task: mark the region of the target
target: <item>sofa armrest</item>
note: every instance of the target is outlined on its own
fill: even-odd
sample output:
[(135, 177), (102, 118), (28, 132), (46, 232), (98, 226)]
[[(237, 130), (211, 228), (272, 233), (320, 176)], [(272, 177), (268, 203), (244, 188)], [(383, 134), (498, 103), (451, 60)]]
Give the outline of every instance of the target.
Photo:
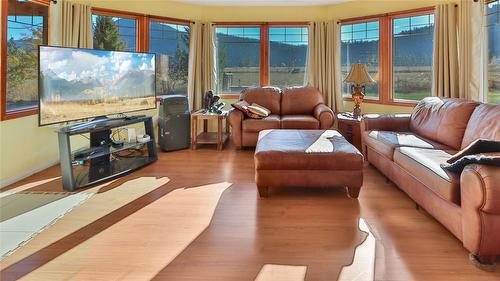
[(491, 256), (500, 255), (500, 184), (500, 167), (475, 164), (465, 166), (460, 179), (461, 196), (463, 243), (465, 247), (473, 254), (477, 256)]
[(361, 131), (377, 130), (386, 131), (408, 131), (409, 129), (410, 118), (410, 114), (367, 114), (363, 116), (361, 123)]
[(238, 148), (241, 148), (242, 144), (242, 123), (244, 119), (244, 115), (241, 111), (234, 108), (233, 108), (229, 110), (228, 115), (229, 121), (231, 128), (231, 134), (234, 145)]
[(324, 104), (318, 104), (314, 109), (314, 117), (320, 121), (320, 129), (328, 129), (332, 127), (334, 122), (334, 114), (332, 110), (327, 106)]

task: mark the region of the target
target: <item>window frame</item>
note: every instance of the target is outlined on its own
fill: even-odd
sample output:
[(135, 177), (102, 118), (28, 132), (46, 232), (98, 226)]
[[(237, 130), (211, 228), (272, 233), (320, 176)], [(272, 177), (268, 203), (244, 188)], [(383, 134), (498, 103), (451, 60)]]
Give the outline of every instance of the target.
[[(267, 83), (266, 87), (270, 85), (270, 57), (271, 51), (270, 47), (271, 43), (269, 35), (269, 32), (270, 28), (280, 28), (295, 27), (304, 28), (304, 27), (308, 29), (308, 38), (307, 51), (309, 47), (309, 23), (304, 23), (296, 22), (286, 23), (276, 22), (274, 23), (268, 23), (267, 26), (267, 44), (268, 44), (266, 49), (268, 58), (267, 59)], [(307, 66), (307, 53), (306, 55), (306, 68)], [(305, 73), (304, 78), (306, 78), (306, 74)], [(307, 69), (305, 69), (305, 70), (307, 74)]]
[[(149, 24), (151, 20), (174, 24), (191, 25), (193, 21), (184, 19), (180, 19), (129, 12), (117, 10), (92, 7), (91, 11), (92, 15), (97, 15), (127, 18), (136, 20), (136, 52), (149, 52), (149, 32), (150, 26)], [(2, 48), (0, 54), (2, 62), (0, 70), (1, 81), (0, 86), (0, 121), (8, 120), (18, 118), (39, 114), (38, 107), (29, 108), (10, 112), (6, 112), (6, 87), (7, 67), (6, 60), (7, 52), (6, 45), (7, 47), (8, 0), (2, 0), (2, 8), (0, 18), (2, 22), (1, 31), (1, 39)], [(50, 23), (50, 4), (51, 0), (30, 0), (28, 1), (34, 4), (46, 6), (48, 9), (47, 23)], [(48, 34), (47, 37), (50, 38), (50, 26), (47, 25)]]
[[(2, 121), (34, 115), (39, 113), (38, 106), (7, 112), (7, 48), (8, 16), (8, 0), (2, 0), (2, 6), (1, 19), (2, 23), (1, 34), (1, 43), (2, 45), (1, 54), (0, 54), (2, 62), (0, 70), (1, 79), (0, 92), (0, 121)], [(49, 26), (50, 18), (50, 0), (31, 0), (27, 2), (34, 4), (48, 7), (47, 16), (47, 38), (50, 38), (50, 30)]]
[[(382, 85), (382, 82), (385, 81), (384, 76), (387, 75), (384, 71), (384, 67), (381, 65), (386, 62), (382, 59), (386, 52), (384, 48), (387, 47), (382, 45), (382, 41), (386, 42), (385, 38), (381, 37), (386, 33), (381, 31), (385, 28), (385, 22), (383, 25), (384, 16), (378, 15), (370, 16), (356, 18), (352, 19), (342, 20), (338, 24), (352, 24), (369, 22), (376, 21), (380, 22), (379, 23), (379, 80), (378, 91), (379, 97), (375, 98), (371, 97), (363, 99), (363, 102), (376, 103), (382, 103), (382, 93), (385, 89), (385, 85)], [(343, 96), (343, 100), (352, 101), (352, 97)]]
[[(144, 52), (150, 52), (150, 29), (151, 25), (149, 24), (153, 21), (154, 22), (158, 22), (170, 24), (184, 25), (190, 27), (190, 37), (191, 35), (191, 25), (193, 22), (189, 20), (177, 19), (166, 17), (147, 15), (148, 16), (144, 16), (143, 25), (144, 35), (143, 41), (144, 39)], [(157, 96), (157, 97), (157, 102), (161, 101), (159, 96)], [(189, 49), (190, 51), (191, 47), (189, 44)]]
[[(260, 30), (260, 57), (259, 61), (260, 75), (260, 81), (259, 86), (269, 86), (270, 54), (270, 50), (269, 29), (272, 27), (308, 27), (309, 22), (215, 22), (214, 26), (215, 28), (222, 27), (258, 27)], [(217, 93), (225, 98), (235, 99), (239, 98), (240, 93), (234, 92), (220, 92), (222, 93)]]
[[(411, 101), (395, 100), (393, 90), (393, 28), (393, 20), (395, 19), (407, 17), (432, 14), (435, 9), (434, 5), (415, 9), (383, 14), (379, 14), (368, 16), (344, 19), (340, 20), (339, 24), (350, 24), (376, 20), (380, 21), (379, 22), (379, 99), (370, 98), (364, 99), (364, 103), (370, 103), (388, 105), (403, 106), (414, 107), (419, 101)], [(343, 97), (343, 101), (352, 101), (352, 97)]]
[(159, 22), (163, 23), (181, 25), (190, 26), (192, 22), (188, 20), (175, 19), (166, 17), (156, 16), (145, 16), (144, 21), (144, 42), (145, 40), (144, 47), (144, 51), (149, 52), (150, 50), (150, 23), (153, 22)]
[(146, 35), (145, 28), (145, 20), (146, 16), (136, 13), (120, 11), (113, 10), (100, 8), (94, 8), (94, 6), (91, 10), (92, 16), (95, 15), (101, 16), (116, 17), (123, 18), (132, 19), (136, 21), (136, 47), (135, 51), (138, 52), (145, 51), (146, 40), (145, 33)]
[[(484, 50), (483, 50), (485, 54), (483, 60), (484, 65), (483, 70), (483, 76), (482, 78), (484, 85), (483, 89), (480, 94), (480, 101), (486, 103), (493, 103), (488, 100), (489, 92), (489, 69), (488, 65), (489, 61), (488, 59), (489, 47), (489, 42), (490, 38), (488, 38), (488, 29), (487, 31), (488, 26), (487, 19), (486, 19), (489, 14), (487, 14), (487, 6), (492, 3), (497, 2), (498, 0), (487, 0), (484, 2), (483, 13), (483, 17), (485, 17), (486, 26), (484, 26), (485, 30), (484, 29), (485, 35), (483, 36), (484, 46)], [(500, 5), (500, 1), (499, 1), (499, 5)]]

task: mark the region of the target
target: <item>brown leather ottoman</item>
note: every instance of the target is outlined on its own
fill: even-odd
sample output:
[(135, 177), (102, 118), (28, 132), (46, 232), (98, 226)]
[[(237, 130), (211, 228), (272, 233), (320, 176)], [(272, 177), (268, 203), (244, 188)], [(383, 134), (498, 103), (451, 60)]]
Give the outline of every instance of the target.
[(357, 198), (363, 182), (363, 155), (338, 132), (334, 130), (293, 130), (279, 129), (260, 131), (254, 157), (255, 165), (255, 177), (260, 197), (267, 197), (269, 187), (307, 187), (346, 188), (350, 198)]

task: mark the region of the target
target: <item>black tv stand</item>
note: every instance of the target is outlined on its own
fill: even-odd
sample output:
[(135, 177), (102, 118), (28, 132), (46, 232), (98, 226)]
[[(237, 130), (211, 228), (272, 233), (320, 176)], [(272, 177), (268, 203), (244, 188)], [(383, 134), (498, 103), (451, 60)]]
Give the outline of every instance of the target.
[[(138, 116), (134, 118), (115, 118), (95, 119), (89, 122), (77, 125), (60, 128), (57, 132), (59, 141), (60, 162), (63, 185), (64, 189), (70, 191), (122, 176), (144, 166), (152, 163), (157, 160), (157, 154), (152, 117), (142, 116)], [(113, 145), (113, 141), (111, 138), (112, 129), (131, 125), (144, 122), (145, 133), (151, 137), (151, 140), (145, 143), (131, 142), (125, 142), (121, 145)], [(89, 147), (72, 151), (71, 146), (71, 136), (82, 134), (89, 134)], [(135, 156), (129, 156), (125, 157), (119, 156), (122, 151), (138, 151), (147, 150), (147, 154), (142, 154)]]

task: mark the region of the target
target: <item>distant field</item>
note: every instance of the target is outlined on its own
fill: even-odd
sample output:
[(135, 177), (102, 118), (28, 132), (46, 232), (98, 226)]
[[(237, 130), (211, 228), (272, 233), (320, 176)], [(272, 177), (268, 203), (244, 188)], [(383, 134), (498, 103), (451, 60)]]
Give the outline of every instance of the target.
[(500, 104), (500, 90), (494, 90), (496, 91), (489, 92), (487, 98), (487, 100), (489, 103)]
[[(423, 98), (431, 95), (429, 90), (421, 90), (424, 89), (429, 89), (432, 76), (430, 67), (398, 67), (394, 77), (395, 83), (395, 90), (394, 99), (401, 100), (417, 101)], [(231, 73), (230, 91), (237, 92), (246, 87), (260, 85), (259, 67), (229, 67), (224, 69), (224, 73)], [(271, 67), (270, 72), (270, 85), (281, 87), (302, 85), (305, 77), (305, 68), (283, 67)], [(497, 74), (500, 73), (500, 67), (495, 65), (490, 65), (490, 81), (500, 81), (500, 76)], [(500, 90), (496, 90), (488, 95), (488, 101), (491, 103), (500, 103)], [(414, 92), (404, 93), (397, 89), (414, 89)], [(377, 94), (369, 92), (367, 96), (376, 98)], [(342, 67), (344, 72), (350, 70), (346, 67)], [(374, 69), (368, 69), (371, 73), (376, 71), (375, 67)], [(346, 96), (351, 96), (348, 92)]]
[(417, 92), (403, 93), (398, 92), (394, 93), (394, 99), (397, 100), (401, 100), (418, 101), (426, 97), (431, 96), (431, 93), (429, 92)]
[(147, 97), (145, 98), (140, 98), (121, 100), (115, 102), (111, 102), (92, 104), (76, 102), (45, 103), (41, 103), (41, 123), (44, 124), (59, 122), (63, 120), (71, 120), (94, 117), (95, 116), (101, 116), (122, 112), (133, 111), (155, 106), (155, 97)]
[[(305, 67), (271, 67), (269, 75), (270, 85), (280, 87), (299, 86), (304, 84), (305, 78)], [(240, 91), (238, 90), (248, 87), (260, 85), (260, 71), (258, 67), (237, 67), (233, 68), (229, 67), (224, 69), (225, 76), (230, 73), (231, 79), (229, 88), (233, 91)], [(220, 85), (223, 91), (227, 89), (227, 85)]]

